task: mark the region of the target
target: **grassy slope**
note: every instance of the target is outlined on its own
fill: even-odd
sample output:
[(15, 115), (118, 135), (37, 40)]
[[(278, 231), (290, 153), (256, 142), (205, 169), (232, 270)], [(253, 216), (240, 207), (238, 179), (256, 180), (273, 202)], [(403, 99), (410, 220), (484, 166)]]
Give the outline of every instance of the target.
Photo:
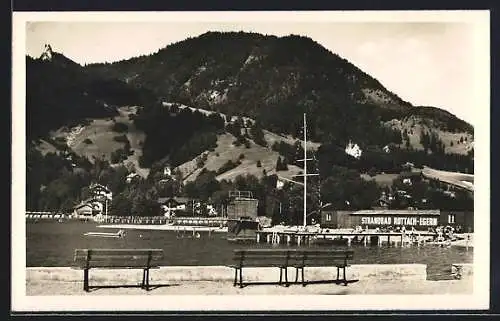
[[(54, 133), (53, 137), (65, 137), (68, 144), (78, 155), (82, 155), (92, 160), (93, 156), (103, 156), (109, 160), (112, 152), (119, 148), (123, 147), (124, 143), (114, 141), (113, 137), (117, 136), (122, 134), (111, 131), (111, 127), (113, 124), (113, 119), (95, 119), (87, 126), (78, 128), (74, 128), (69, 131), (66, 129), (59, 129)], [(139, 167), (138, 160), (142, 152), (139, 143), (144, 140), (144, 134), (136, 129), (128, 117), (129, 114), (135, 114), (137, 108), (133, 107), (121, 107), (119, 110), (120, 115), (114, 118), (114, 121), (124, 123), (129, 126), (129, 130), (127, 136), (134, 154), (129, 156), (124, 162), (124, 164), (134, 164), (138, 174), (146, 178), (150, 169)], [(87, 144), (83, 142), (87, 138), (91, 140), (93, 144)]]
[[(213, 152), (205, 151), (208, 157), (204, 168), (215, 171), (229, 160), (238, 161), (240, 154), (246, 155), (239, 166), (218, 176), (219, 180), (226, 179), (231, 180), (241, 174), (251, 174), (262, 178), (264, 168), (269, 175), (276, 173), (275, 166), (279, 154), (268, 147), (262, 147), (251, 141), (251, 147), (247, 149), (243, 146), (236, 147), (232, 144), (235, 139), (233, 135), (227, 133), (218, 136), (218, 146)], [(78, 128), (61, 128), (53, 133), (52, 137), (64, 137), (72, 149), (78, 154), (91, 159), (95, 156), (104, 156), (108, 161), (113, 151), (124, 146), (124, 144), (113, 140), (114, 136), (121, 135), (110, 130), (113, 123), (112, 119), (93, 119), (89, 125)], [(116, 122), (126, 123), (129, 127), (127, 135), (134, 153), (123, 163), (132, 163), (140, 175), (147, 177), (149, 169), (139, 167), (138, 160), (141, 153), (140, 143), (144, 140), (144, 134), (136, 129), (127, 116), (136, 112), (135, 107), (120, 107), (119, 111), (120, 115), (114, 118)], [(196, 158), (183, 164), (178, 167), (186, 181), (194, 180), (202, 169), (196, 169)], [(284, 141), (290, 144), (295, 142), (294, 138), (264, 131), (266, 140), (270, 146), (277, 141)], [(301, 172), (301, 168), (293, 165), (288, 165), (289, 171), (279, 171), (279, 176), (291, 179), (295, 175)], [(43, 152), (56, 151), (55, 147), (45, 141), (37, 147)], [(317, 148), (319, 143), (308, 142), (308, 147)], [(83, 143), (86, 138), (91, 140), (92, 144)], [(256, 164), (260, 159), (262, 166), (257, 168)]]
[[(443, 130), (436, 130), (445, 145), (445, 152), (447, 153), (466, 154), (471, 149), (472, 145), (470, 144), (474, 139), (472, 135), (464, 132), (455, 133), (442, 131)], [(420, 143), (420, 137), (422, 130), (429, 132), (429, 127), (426, 125), (421, 123), (420, 120), (414, 117), (410, 117), (404, 121), (394, 120), (387, 122), (387, 124), (402, 131), (407, 129), (412, 147), (416, 149), (423, 149), (423, 147)], [(459, 143), (461, 137), (467, 138), (467, 142)], [(450, 146), (450, 142), (453, 142), (453, 146)]]
[[(263, 169), (265, 169), (268, 175), (274, 174), (277, 160), (279, 154), (269, 148), (263, 147), (256, 144), (252, 141), (249, 149), (244, 146), (235, 146), (232, 144), (235, 139), (233, 135), (227, 133), (218, 136), (217, 146), (213, 152), (206, 151), (207, 159), (203, 167), (209, 170), (216, 171), (229, 160), (236, 162), (241, 154), (245, 155), (240, 165), (233, 169), (223, 173), (216, 178), (220, 180), (224, 179), (231, 180), (237, 176), (243, 174), (251, 174), (259, 177), (263, 177)], [(176, 168), (182, 172), (186, 182), (194, 180), (202, 169), (202, 168), (196, 168), (196, 160), (185, 163)], [(301, 172), (301, 168), (293, 165), (288, 165), (289, 171), (280, 171), (277, 175), (290, 179), (292, 176)], [(262, 166), (257, 168), (256, 164), (260, 159)]]
[[(218, 180), (232, 180), (239, 175), (246, 174), (251, 174), (259, 178), (263, 176), (263, 169), (265, 169), (268, 175), (276, 174), (275, 167), (279, 153), (272, 150), (271, 147), (275, 142), (283, 141), (289, 144), (293, 144), (297, 141), (293, 137), (276, 134), (264, 129), (264, 136), (269, 147), (263, 147), (250, 140), (251, 145), (248, 149), (243, 146), (235, 146), (232, 144), (235, 139), (233, 135), (226, 133), (218, 136), (217, 146), (213, 152), (206, 151), (202, 154), (207, 154), (207, 160), (202, 168), (197, 168), (196, 163), (196, 158), (177, 167), (176, 169), (180, 170), (186, 182), (195, 180), (203, 168), (213, 171), (216, 171), (229, 160), (236, 162), (239, 158), (240, 154), (244, 154), (245, 157), (241, 160), (241, 164), (237, 167), (222, 174), (217, 177)], [(288, 171), (280, 171), (277, 175), (290, 179), (295, 175), (303, 171), (302, 169), (293, 165), (288, 165)], [(308, 149), (317, 149), (321, 144), (308, 141)], [(213, 113), (212, 111), (201, 109), (195, 109), (206, 115)], [(253, 118), (241, 117), (246, 121), (254, 122)], [(260, 159), (262, 167), (255, 166)], [(225, 118), (226, 114), (218, 113)], [(188, 106), (181, 105), (182, 109)], [(170, 103), (164, 103), (166, 107)], [(194, 108), (188, 107), (194, 110)]]
[(361, 178), (368, 181), (373, 180), (380, 186), (384, 187), (387, 186), (392, 186), (393, 180), (397, 178), (400, 174), (389, 174), (383, 173), (385, 174), (378, 174), (372, 177), (367, 174), (360, 174)]

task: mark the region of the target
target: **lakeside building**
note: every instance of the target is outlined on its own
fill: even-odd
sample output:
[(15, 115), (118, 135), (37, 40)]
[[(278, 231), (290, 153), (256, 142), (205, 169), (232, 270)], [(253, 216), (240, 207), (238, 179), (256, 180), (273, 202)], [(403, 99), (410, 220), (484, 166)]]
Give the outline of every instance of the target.
[(399, 210), (377, 209), (353, 211), (337, 210), (327, 207), (322, 210), (320, 227), (331, 228), (354, 228), (358, 226), (373, 228), (401, 228), (403, 225), (406, 229), (425, 230), (439, 226), (450, 226), (461, 232), (473, 232), (474, 228), (474, 215), (473, 211), (452, 211), (430, 210)]
[(213, 204), (207, 203), (197, 200), (186, 197), (175, 196), (173, 197), (160, 197), (157, 201), (161, 208), (164, 216), (169, 218), (177, 216), (190, 217), (204, 217), (206, 216), (211, 217), (218, 216), (218, 212)]
[(257, 218), (258, 214), (258, 199), (253, 198), (252, 192), (247, 191), (231, 191), (229, 194), (229, 201), (227, 207), (228, 240), (235, 241), (256, 240), (256, 231), (258, 230), (259, 222)]
[(79, 218), (84, 219), (92, 219), (97, 216), (103, 214), (104, 206), (99, 200), (91, 199), (88, 200), (83, 202), (79, 204), (73, 208), (73, 215)]

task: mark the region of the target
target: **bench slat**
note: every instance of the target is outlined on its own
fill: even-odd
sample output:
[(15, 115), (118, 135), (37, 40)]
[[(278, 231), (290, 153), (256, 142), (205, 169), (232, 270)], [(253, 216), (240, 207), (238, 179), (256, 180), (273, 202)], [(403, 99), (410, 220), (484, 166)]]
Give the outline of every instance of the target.
[[(92, 262), (88, 265), (89, 268), (110, 267), (123, 268), (140, 268), (147, 267), (147, 266), (146, 262), (137, 262), (117, 261), (99, 261), (97, 262)], [(84, 261), (79, 264), (75, 265), (75, 266), (83, 268), (88, 266)], [(155, 266), (159, 266), (157, 265), (152, 265)], [(148, 267), (152, 267), (151, 265)]]
[[(109, 269), (124, 270), (141, 269), (145, 267), (141, 265), (142, 266), (107, 266), (91, 267), (94, 269), (104, 269), (108, 270)], [(86, 268), (86, 266), (84, 265), (82, 266), (78, 265), (74, 265), (70, 267), (75, 270), (82, 270)], [(158, 269), (161, 267), (157, 266), (150, 266), (149, 268), (153, 270), (154, 269)]]
[[(150, 256), (151, 260), (161, 260), (163, 257), (163, 255), (150, 255), (152, 256), (146, 255), (135, 255), (131, 254), (117, 255), (93, 255), (93, 253), (90, 257), (90, 261), (101, 260), (113, 259), (134, 260), (147, 260)], [(77, 256), (76, 255), (75, 260), (87, 260), (87, 256)]]
[(150, 252), (154, 254), (163, 253), (163, 249), (75, 249), (75, 255), (78, 256), (86, 256), (89, 251), (94, 255), (121, 255), (123, 254), (146, 255)]
[(109, 268), (113, 267), (120, 268), (130, 268), (153, 267), (159, 266), (160, 262), (163, 258), (163, 249), (75, 249), (74, 262), (74, 266), (83, 268), (87, 267), (91, 268), (96, 267), (105, 267)]
[(350, 250), (318, 250), (288, 249), (284, 250), (272, 249), (251, 249), (245, 250), (239, 249), (234, 251), (233, 262), (235, 263), (231, 266), (247, 266), (251, 267), (260, 266), (264, 267), (275, 266), (338, 266), (340, 267), (347, 266), (347, 261), (353, 258), (354, 251)]
[(147, 264), (148, 261), (152, 264), (156, 264), (162, 261), (158, 259), (152, 260), (147, 260), (149, 259), (147, 257), (131, 259), (127, 257), (109, 257), (107, 258), (92, 259), (88, 261), (85, 259), (77, 259), (73, 261), (76, 262), (82, 262), (86, 263), (87, 261), (91, 266), (95, 263), (104, 262), (117, 262), (117, 264), (120, 262), (127, 262), (130, 264)]

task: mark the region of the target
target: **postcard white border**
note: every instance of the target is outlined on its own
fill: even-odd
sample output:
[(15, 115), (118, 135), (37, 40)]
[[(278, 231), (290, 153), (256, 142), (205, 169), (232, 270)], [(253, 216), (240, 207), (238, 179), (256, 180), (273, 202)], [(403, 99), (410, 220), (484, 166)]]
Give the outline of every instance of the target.
[[(216, 311), (230, 310), (265, 311), (282, 310), (297, 311), (320, 310), (331, 311), (354, 310), (438, 310), (443, 309), (472, 310), (489, 308), (489, 288), (490, 192), (489, 136), (490, 92), (490, 63), (489, 11), (389, 11), (253, 12), (13, 12), (13, 71), (12, 142), (13, 146), (12, 163), (12, 290), (11, 295), (12, 311), (170, 311), (193, 310)], [(475, 126), (475, 211), (474, 290), (472, 295), (370, 295), (324, 296), (311, 295), (250, 296), (246, 295), (232, 296), (161, 296), (153, 295), (144, 300), (145, 296), (25, 296), (26, 268), (25, 247), (25, 142), (25, 24), (29, 21), (157, 21), (184, 22), (188, 21), (223, 22), (238, 21), (309, 22), (462, 22), (470, 24), (475, 31), (476, 75), (476, 86), (472, 89), (476, 99), (476, 115), (481, 126)]]

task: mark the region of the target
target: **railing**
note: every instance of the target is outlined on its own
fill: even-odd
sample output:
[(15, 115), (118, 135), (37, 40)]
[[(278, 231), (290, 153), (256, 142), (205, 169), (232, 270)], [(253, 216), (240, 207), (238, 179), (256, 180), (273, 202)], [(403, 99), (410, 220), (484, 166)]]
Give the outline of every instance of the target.
[(253, 198), (253, 195), (251, 191), (230, 191), (229, 193), (229, 197), (232, 198)]

